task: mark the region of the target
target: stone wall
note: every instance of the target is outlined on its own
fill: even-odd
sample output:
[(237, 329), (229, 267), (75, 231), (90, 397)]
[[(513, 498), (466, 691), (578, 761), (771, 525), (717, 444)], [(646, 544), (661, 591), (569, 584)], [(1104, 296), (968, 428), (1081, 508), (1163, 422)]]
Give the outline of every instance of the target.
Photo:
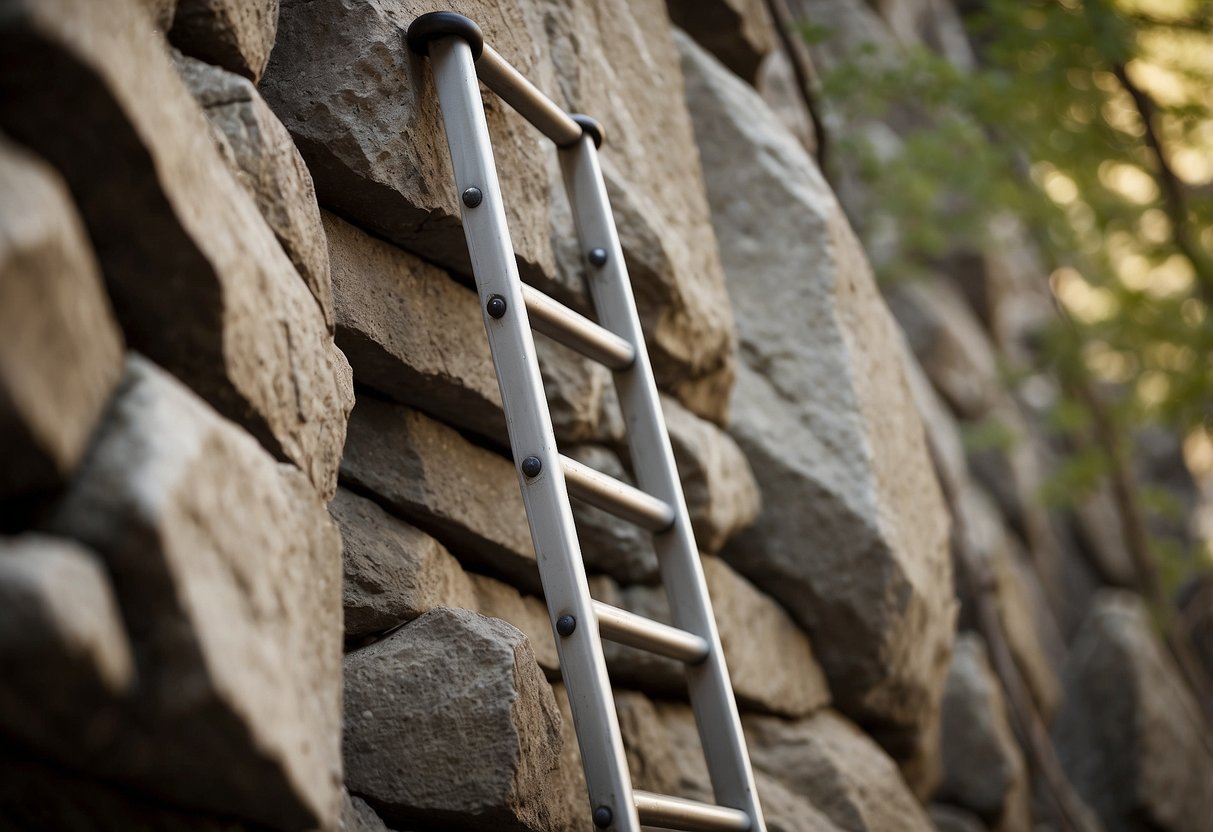
[[(0, 0), (0, 459), (0, 770), (0, 829), (179, 830), (585, 830), (591, 828), (575, 739), (459, 222), (447, 149), (427, 62), (408, 51), (402, 32), (419, 13), (449, 6), (478, 20), (493, 46), (568, 109), (599, 115), (608, 130), (602, 161), (771, 830), (1064, 830), (1024, 715), (1053, 727), (1055, 758), (1091, 828), (1197, 830), (1213, 810), (1213, 761), (1199, 709), (1133, 595), (1122, 591), (1124, 559), (1097, 508), (1069, 518), (1043, 512), (1033, 494), (1049, 461), (1022, 403), (995, 378), (999, 356), (1024, 347), (1041, 305), (1029, 246), (1009, 220), (1005, 248), (983, 253), (972, 293), (951, 273), (882, 295), (869, 262), (871, 213), (855, 180), (826, 181), (814, 155), (821, 129), (795, 75), (874, 41), (891, 60), (913, 42), (971, 61), (956, 13), (942, 1), (459, 0)], [(590, 313), (552, 147), (491, 96), (485, 105), (523, 279)], [(621, 726), (637, 788), (712, 799), (678, 666), (607, 644)], [(567, 455), (626, 480), (631, 466), (610, 373), (540, 335), (537, 345), (558, 439)], [(573, 505), (595, 597), (659, 619), (669, 616), (649, 536), (593, 507)], [(1016, 452), (966, 456), (957, 425), (996, 414), (1026, 436)], [(823, 22), (835, 35), (819, 48), (784, 52), (774, 18)]]

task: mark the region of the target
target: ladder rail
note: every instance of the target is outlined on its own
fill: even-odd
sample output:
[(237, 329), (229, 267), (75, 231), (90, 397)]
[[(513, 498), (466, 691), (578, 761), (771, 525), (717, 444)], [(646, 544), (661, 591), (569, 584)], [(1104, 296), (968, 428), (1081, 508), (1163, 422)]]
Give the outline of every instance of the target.
[[(452, 35), (429, 43), (429, 53), (459, 193), (478, 188), (480, 200), (461, 200), (462, 219), (504, 407), (510, 443), (515, 452), (519, 480), (551, 618), (571, 615), (576, 623), (596, 621), (549, 413), (508, 229), (471, 48), (464, 39)], [(602, 648), (596, 626), (582, 626), (556, 640), (582, 757), (596, 762), (586, 768), (587, 787), (593, 808), (608, 807), (614, 827), (622, 832), (639, 832), (640, 826)], [(504, 300), (507, 313), (496, 319), (484, 308), (494, 295)], [(538, 471), (528, 462), (538, 460)]]

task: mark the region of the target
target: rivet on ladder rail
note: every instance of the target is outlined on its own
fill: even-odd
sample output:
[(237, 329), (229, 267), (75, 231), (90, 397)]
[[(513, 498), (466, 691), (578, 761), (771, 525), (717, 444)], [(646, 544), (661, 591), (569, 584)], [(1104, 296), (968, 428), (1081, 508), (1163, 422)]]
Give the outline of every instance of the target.
[(566, 614), (559, 617), (556, 623), (556, 629), (559, 635), (566, 637), (570, 636), (576, 629), (576, 620), (574, 616)]
[(605, 828), (610, 825), (613, 819), (613, 814), (611, 808), (604, 806), (599, 806), (594, 811), (592, 816), (594, 824), (600, 828)]
[(491, 318), (499, 319), (505, 315), (507, 308), (507, 304), (505, 298), (500, 295), (495, 294), (490, 297), (486, 304), (486, 309)]
[(533, 455), (527, 457), (522, 461), (521, 468), (523, 474), (529, 478), (533, 478), (539, 475), (542, 470), (542, 462), (538, 457)]
[(483, 197), (483, 193), (479, 188), (473, 187), (469, 187), (462, 192), (462, 200), (467, 207), (474, 208), (481, 204)]
[(600, 267), (606, 264), (608, 257), (606, 250), (602, 248), (595, 248), (590, 250), (588, 257), (589, 261), (592, 265)]

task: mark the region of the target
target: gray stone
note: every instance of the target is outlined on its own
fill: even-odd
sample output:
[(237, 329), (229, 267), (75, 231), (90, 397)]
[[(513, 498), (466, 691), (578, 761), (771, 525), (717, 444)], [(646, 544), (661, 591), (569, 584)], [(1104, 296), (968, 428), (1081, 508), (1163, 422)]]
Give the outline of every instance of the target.
[[(665, 732), (665, 737), (653, 737), (650, 741), (654, 747), (669, 743), (674, 752), (677, 778), (675, 794), (706, 802), (716, 802), (702, 753), (702, 745), (690, 707), (682, 704), (660, 703), (657, 707)], [(767, 827), (772, 832), (833, 832), (854, 828), (838, 825), (817, 807), (808, 794), (797, 788), (790, 787), (781, 780), (767, 772), (756, 768), (754, 772), (755, 782)]]
[(777, 48), (776, 32), (765, 2), (759, 0), (666, 0), (671, 20), (733, 72), (749, 83), (755, 84), (763, 58)]
[(135, 682), (134, 658), (110, 580), (96, 556), (75, 542), (37, 534), (27, 534), (16, 538), (0, 539), (0, 659), (5, 669), (5, 680), (0, 689), (0, 724), (5, 734), (44, 752), (83, 746), (91, 749), (112, 740), (116, 730), (115, 701), (129, 693)]
[(941, 740), (943, 776), (934, 798), (969, 809), (989, 823), (992, 829), (1020, 832), (1031, 830), (1030, 794), (1025, 763), (1010, 726), (999, 682), (991, 669), (980, 636), (966, 632), (957, 638), (943, 702)]
[(259, 210), (319, 305), (330, 332), (333, 327), (333, 306), (328, 251), (312, 178), (288, 132), (266, 104), (252, 83), (239, 75), (182, 55), (176, 55), (175, 61), (183, 79), (215, 128), (221, 133), (232, 153), (233, 174), (255, 201)]
[(696, 416), (671, 397), (662, 398), (662, 406), (696, 541), (701, 551), (712, 554), (719, 552), (730, 538), (753, 523), (761, 510), (761, 496), (750, 465), (735, 441), (717, 426)]
[[(602, 117), (610, 133), (602, 151), (602, 165), (658, 385), (677, 396), (691, 411), (719, 424), (726, 424), (736, 347), (733, 319), (704, 192), (703, 175), (686, 104), (681, 95), (681, 75), (663, 0), (543, 0), (543, 27), (558, 81), (557, 98), (574, 110)], [(581, 272), (581, 253), (563, 252), (565, 271)]]
[(275, 43), (279, 12), (279, 0), (178, 0), (170, 34), (173, 44), (187, 54), (237, 73), (256, 83), (264, 71)]
[(1179, 672), (1157, 638), (1148, 611), (1138, 597), (1124, 591), (1106, 590), (1097, 596), (1075, 640), (1065, 670), (1065, 700), (1054, 722), (1054, 739), (1062, 765), (1078, 793), (1091, 806), (1108, 832), (1154, 829), (1170, 832), (1196, 832), (1207, 828), (1213, 807), (1213, 743), (1196, 700), (1185, 686)]
[(552, 625), (546, 605), (540, 597), (524, 594), (513, 587), (487, 576), (471, 573), (467, 573), (474, 598), (472, 608), (484, 615), (505, 621), (520, 630), (527, 638), (538, 665), (552, 678), (559, 678), (559, 658), (556, 647)]
[(524, 635), (508, 624), (463, 610), (438, 609), (425, 614), (382, 641), (347, 655), (345, 663), (345, 764), (347, 788), (371, 802), (387, 823), (453, 824), (467, 830), (547, 830), (553, 828), (551, 809), (544, 798), (548, 780), (560, 752), (560, 716), (549, 686), (539, 670)]
[(88, 454), (49, 523), (56, 532), (82, 540), (102, 557), (114, 583), (138, 663), (139, 688), (112, 743), (93, 750), (74, 745), (56, 753), (152, 794), (185, 805), (269, 824), (302, 827), (336, 822), (340, 782), (340, 539), (314, 489), (297, 469), (277, 463), (249, 437), (159, 368), (138, 357), (129, 360), (127, 373)]
[[(783, 609), (717, 558), (703, 555), (702, 564), (735, 694), (741, 707), (793, 717), (806, 715), (830, 703), (830, 693), (807, 636), (799, 629)], [(657, 694), (685, 697), (685, 669), (674, 661), (610, 642), (603, 642), (610, 672), (626, 685)], [(633, 586), (621, 588), (599, 578), (591, 584), (596, 598), (666, 624), (672, 622), (664, 587)]]
[[(571, 501), (583, 559), (589, 572), (609, 575), (625, 583), (651, 583), (658, 580), (659, 571), (651, 533), (574, 497)], [(616, 454), (607, 448), (590, 445), (579, 445), (561, 449), (564, 454), (594, 469), (625, 482), (633, 482)]]
[(353, 796), (343, 789), (342, 814), (339, 828), (340, 832), (390, 832), (374, 810), (361, 798)]
[(957, 807), (944, 804), (932, 803), (927, 808), (928, 814), (937, 832), (987, 832), (987, 828), (977, 816), (971, 812)]
[(823, 711), (807, 719), (790, 722), (771, 717), (747, 716), (744, 721), (751, 759), (755, 768), (778, 780), (793, 793), (807, 799), (840, 828), (860, 832), (932, 832), (931, 823), (903, 780), (894, 761), (853, 724), (832, 711)]
[(0, 353), (0, 458), (5, 459), (0, 476), (0, 499), (22, 496), (61, 484), (77, 464), (109, 396), (122, 374), (122, 340), (85, 233), (61, 179), (43, 163), (0, 137), (0, 332), (5, 333)]
[(520, 586), (537, 590), (540, 584), (516, 468), (505, 458), (471, 443), (453, 429), (409, 408), (362, 395), (350, 417), (347, 445), (341, 467), (343, 481), (359, 492), (372, 493), (385, 507), (437, 538), (458, 557), (506, 577)]
[(955, 612), (947, 547), (949, 521), (905, 379), (896, 328), (880, 298), (864, 255), (817, 167), (754, 92), (686, 38), (680, 37), (687, 91), (706, 172), (709, 197), (735, 304), (742, 353), (730, 430), (753, 467), (762, 493), (763, 511), (755, 525), (728, 545), (724, 557), (758, 586), (781, 602), (809, 633), (827, 675), (836, 706), (864, 724), (898, 757), (909, 760), (926, 748), (946, 674)]
[[(334, 347), (318, 307), (249, 196), (226, 169), (206, 119), (174, 69), (162, 40), (148, 29), (146, 13), (132, 0), (11, 0), (0, 31), (0, 128), (48, 159), (68, 182), (97, 251), (108, 289), (129, 344), (185, 381), (223, 414), (247, 427), (275, 455), (298, 464), (327, 499), (334, 489), (348, 411), (352, 403), (348, 363)], [(80, 143), (81, 134), (107, 137), (105, 141)], [(149, 292), (149, 275), (160, 275)]]
[(782, 49), (778, 49), (765, 56), (759, 70), (755, 85), (763, 99), (789, 132), (799, 140), (809, 154), (816, 155), (818, 151), (816, 130), (812, 113), (809, 109), (797, 81), (792, 61)]

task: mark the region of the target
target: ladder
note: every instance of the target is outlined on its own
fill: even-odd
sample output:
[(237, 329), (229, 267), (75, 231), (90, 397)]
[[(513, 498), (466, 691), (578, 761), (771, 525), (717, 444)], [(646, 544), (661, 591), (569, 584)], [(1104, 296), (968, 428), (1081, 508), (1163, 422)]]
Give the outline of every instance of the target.
[[(469, 253), (502, 398), (510, 440), (583, 763), (593, 824), (598, 828), (634, 832), (645, 826), (711, 832), (766, 832), (747, 749), (628, 276), (597, 155), (604, 131), (591, 117), (567, 114), (484, 42), (480, 28), (468, 18), (448, 11), (420, 15), (407, 30), (409, 48), (430, 59), (449, 145)], [(556, 144), (599, 324), (520, 281), (504, 210), (478, 79)], [(632, 788), (600, 637), (682, 661), (717, 806)], [(638, 489), (559, 454), (537, 361), (531, 327), (613, 370)], [(675, 627), (663, 624), (591, 599), (569, 499), (571, 494), (652, 532)]]

